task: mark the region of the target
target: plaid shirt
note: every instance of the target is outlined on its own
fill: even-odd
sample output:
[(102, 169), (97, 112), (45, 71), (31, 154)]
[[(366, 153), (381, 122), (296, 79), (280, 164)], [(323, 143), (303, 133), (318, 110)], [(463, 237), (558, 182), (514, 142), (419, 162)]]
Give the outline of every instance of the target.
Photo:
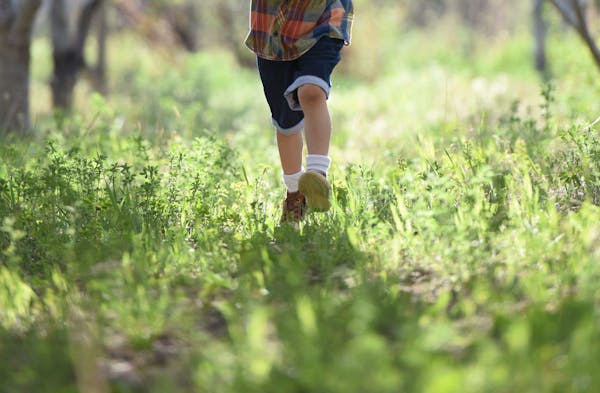
[(327, 36), (344, 40), (348, 45), (350, 41), (353, 16), (353, 9), (352, 0), (251, 0), (250, 32), (245, 44), (260, 57), (269, 60), (287, 61), (296, 59), (306, 52), (323, 36)]

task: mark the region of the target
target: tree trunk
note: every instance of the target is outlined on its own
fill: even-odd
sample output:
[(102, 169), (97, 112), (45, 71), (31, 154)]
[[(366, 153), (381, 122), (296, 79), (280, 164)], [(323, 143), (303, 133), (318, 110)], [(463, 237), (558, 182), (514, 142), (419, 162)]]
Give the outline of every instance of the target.
[(29, 117), (29, 101), (28, 97), (29, 81), (29, 72), (30, 54), (28, 45), (16, 45), (6, 41), (4, 34), (0, 38), (0, 130), (7, 131), (22, 131), (30, 128)]
[(197, 30), (199, 23), (197, 16), (196, 8), (194, 2), (187, 2), (182, 4), (168, 4), (165, 6), (166, 10), (167, 19), (175, 35), (178, 39), (181, 45), (189, 52), (196, 52), (198, 49), (197, 34)]
[(72, 104), (72, 94), (76, 80), (76, 75), (81, 67), (82, 59), (78, 55), (73, 47), (72, 39), (70, 34), (68, 12), (65, 0), (53, 0), (51, 4), (50, 16), (51, 20), (51, 32), (53, 52), (53, 77), (50, 84), (52, 92), (53, 105), (55, 109), (70, 109)]
[(414, 26), (425, 27), (431, 23), (433, 19), (440, 17), (446, 10), (447, 6), (446, 2), (443, 0), (431, 0), (427, 1), (417, 1), (407, 2), (408, 12), (407, 22)]
[(102, 1), (98, 9), (97, 32), (97, 55), (96, 64), (92, 72), (91, 78), (94, 89), (104, 96), (108, 94), (108, 86), (106, 78), (107, 62), (107, 58), (106, 49), (108, 33), (107, 18), (107, 6), (106, 1)]
[(0, 135), (12, 131), (24, 132), (30, 127), (29, 112), (29, 78), (31, 31), (36, 12), (40, 4), (40, 0), (24, 0), (15, 7), (11, 0), (0, 0)]
[(102, 0), (89, 0), (78, 15), (75, 36), (71, 32), (68, 15), (69, 10), (64, 0), (53, 0), (51, 10), (51, 20), (54, 74), (50, 84), (51, 86), (54, 108), (68, 111), (72, 108), (73, 100), (73, 92), (81, 71), (86, 67), (84, 56), (85, 43), (88, 36), (92, 18)]
[(535, 42), (534, 56), (535, 68), (545, 79), (548, 76), (546, 48), (547, 26), (543, 13), (545, 0), (534, 0), (533, 11), (534, 36)]
[(489, 1), (487, 0), (471, 1), (473, 0), (460, 0), (457, 5), (459, 14), (464, 22), (471, 28), (481, 28), (484, 14), (486, 9), (489, 5)]

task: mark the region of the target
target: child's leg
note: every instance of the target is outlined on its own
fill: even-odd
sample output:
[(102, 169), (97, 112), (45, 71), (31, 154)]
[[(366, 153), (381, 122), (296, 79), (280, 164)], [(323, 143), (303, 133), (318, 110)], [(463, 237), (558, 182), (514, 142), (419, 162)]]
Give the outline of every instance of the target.
[(292, 109), (302, 111), (304, 115), (304, 124), (308, 154), (306, 162), (306, 170), (318, 172), (326, 176), (331, 161), (328, 157), (332, 130), (331, 120), (327, 104), (327, 100), (331, 86), (330, 79), (331, 73), (341, 57), (340, 52), (343, 46), (343, 41), (327, 37), (323, 37), (307, 52), (300, 57), (295, 63), (297, 67), (294, 83), (289, 86), (284, 94)]
[(298, 90), (298, 99), (305, 116), (305, 128), (307, 148), (309, 155), (319, 155), (328, 156), (331, 134), (331, 130), (332, 126), (327, 104), (327, 97), (325, 92), (321, 87), (311, 84), (307, 84), (301, 86)]
[(307, 163), (307, 172), (300, 177), (298, 185), (301, 193), (306, 196), (308, 204), (314, 210), (327, 211), (330, 206), (329, 200), (330, 186), (326, 179), (327, 174), (331, 160), (328, 155), (331, 133), (331, 121), (327, 105), (327, 94), (321, 87), (311, 84), (301, 85), (298, 91), (298, 99), (305, 116), (305, 130), (308, 150)]
[(303, 220), (306, 210), (306, 201), (304, 195), (299, 192), (299, 181), (303, 174), (302, 165), (302, 158), (303, 142), (302, 133), (298, 132), (290, 135), (287, 135), (277, 130), (277, 142), (281, 164), (283, 171), (283, 178), (287, 191), (287, 196), (282, 205), (282, 214), (280, 222), (287, 222), (296, 223)]
[(282, 168), (285, 175), (291, 175), (300, 172), (302, 168), (302, 156), (303, 144), (302, 133), (300, 132), (290, 135), (283, 134), (279, 131), (277, 131), (277, 142)]
[(297, 223), (303, 219), (306, 211), (306, 199), (299, 191), (299, 180), (303, 173), (302, 164), (303, 136), (301, 131), (304, 127), (304, 113), (292, 110), (284, 96), (285, 89), (294, 81), (295, 66), (293, 62), (270, 61), (258, 58), (257, 63), (266, 99), (271, 110), (272, 122), (277, 130), (276, 134), (277, 142), (282, 169), (282, 176), (287, 190), (287, 194), (282, 206), (281, 222), (288, 222)]
[(278, 129), (277, 134), (277, 143), (279, 151), (279, 155), (283, 172), (283, 180), (286, 186), (288, 193), (293, 193), (299, 191), (299, 180), (303, 173), (302, 166), (302, 156), (303, 144), (302, 133), (300, 132), (290, 135), (283, 134)]

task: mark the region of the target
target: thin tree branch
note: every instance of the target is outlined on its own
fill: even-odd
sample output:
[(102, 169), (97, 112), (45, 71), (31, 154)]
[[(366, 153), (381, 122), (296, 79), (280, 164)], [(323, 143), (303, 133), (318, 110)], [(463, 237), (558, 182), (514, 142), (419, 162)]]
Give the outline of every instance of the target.
[(586, 17), (585, 17), (582, 9), (579, 0), (571, 0), (571, 5), (574, 11), (575, 17), (577, 21), (576, 26), (581, 35), (589, 35), (589, 30)]
[(597, 66), (600, 68), (600, 50), (590, 32), (584, 12), (579, 1), (580, 0), (571, 0), (572, 5), (575, 11), (576, 16), (578, 21), (579, 28), (578, 30), (581, 36), (586, 43), (592, 55)]
[(577, 19), (577, 17), (572, 8), (566, 3), (562, 0), (551, 0), (552, 3), (557, 9), (568, 23), (574, 27), (579, 30)]
[(563, 16), (568, 23), (573, 26), (587, 46), (597, 67), (600, 68), (600, 50), (596, 44), (594, 39), (591, 34), (587, 22), (587, 20), (582, 9), (580, 0), (570, 0), (568, 4), (565, 0), (551, 0), (552, 3)]
[(600, 123), (600, 117), (598, 117), (598, 118), (588, 125), (587, 126), (588, 129), (592, 129), (594, 127), (598, 124)]

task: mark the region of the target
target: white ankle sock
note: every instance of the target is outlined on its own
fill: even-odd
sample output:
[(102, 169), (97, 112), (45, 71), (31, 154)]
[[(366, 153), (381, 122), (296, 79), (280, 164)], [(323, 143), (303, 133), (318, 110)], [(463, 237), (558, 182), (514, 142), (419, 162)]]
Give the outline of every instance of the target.
[(328, 156), (322, 155), (313, 155), (309, 154), (306, 159), (307, 167), (307, 171), (316, 171), (321, 173), (327, 176), (328, 170), (331, 164), (331, 160)]
[(298, 185), (299, 179), (304, 172), (303, 168), (300, 172), (293, 174), (287, 174), (283, 173), (283, 180), (286, 186), (288, 192), (297, 192), (298, 190)]

